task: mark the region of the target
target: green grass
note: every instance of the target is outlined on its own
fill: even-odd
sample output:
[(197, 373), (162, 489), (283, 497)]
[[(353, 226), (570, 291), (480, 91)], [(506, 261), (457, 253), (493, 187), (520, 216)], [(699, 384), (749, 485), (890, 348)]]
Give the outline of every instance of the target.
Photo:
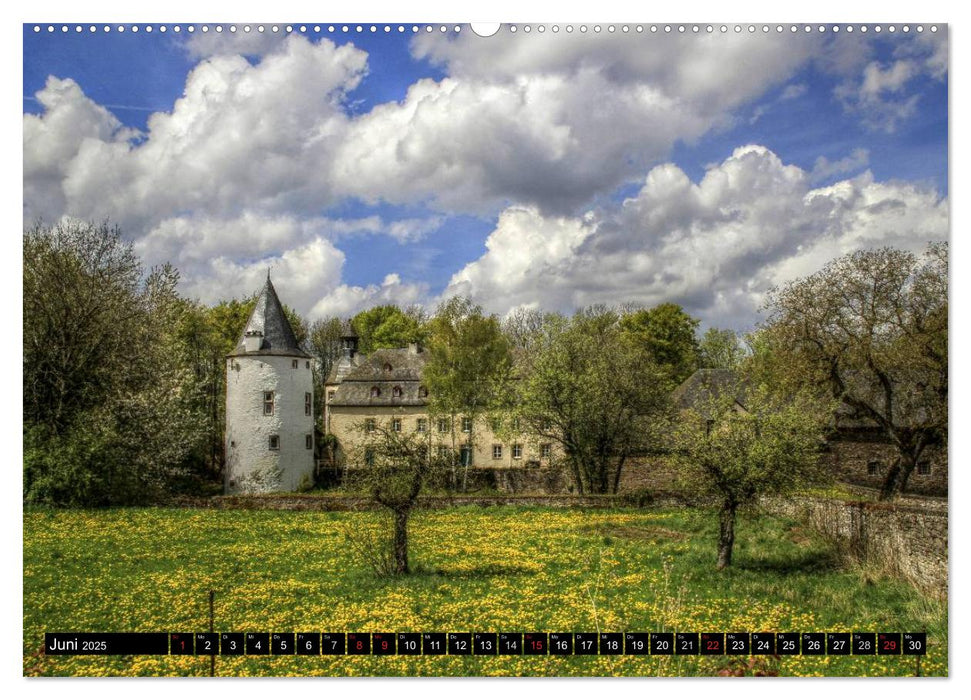
[[(468, 508), (417, 512), (412, 523), (412, 561), (418, 573), (398, 579), (378, 579), (348, 549), (345, 532), (383, 534), (380, 513), (141, 509), (94, 511), (26, 511), (24, 518), (24, 674), (29, 675), (207, 675), (209, 657), (44, 657), (41, 652), (44, 631), (205, 631), (208, 627), (208, 590), (216, 590), (216, 631), (749, 631), (928, 631), (928, 656), (920, 661), (923, 675), (947, 675), (947, 611), (945, 603), (928, 601), (904, 583), (841, 568), (829, 547), (792, 521), (765, 516), (743, 517), (739, 524), (734, 566), (723, 573), (714, 571), (715, 514), (698, 510), (586, 510), (514, 507)], [(215, 663), (218, 675), (715, 675), (748, 661), (725, 657), (219, 657)], [(787, 657), (760, 659), (754, 670), (785, 675), (914, 675), (914, 657)]]

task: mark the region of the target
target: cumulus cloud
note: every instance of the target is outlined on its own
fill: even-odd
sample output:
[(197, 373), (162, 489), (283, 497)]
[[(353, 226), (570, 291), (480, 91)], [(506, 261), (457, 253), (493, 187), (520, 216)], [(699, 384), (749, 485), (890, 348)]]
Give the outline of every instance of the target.
[(223, 32), (216, 32), (212, 26), (208, 32), (197, 31), (190, 35), (183, 45), (189, 56), (196, 59), (222, 55), (263, 56), (278, 49), (280, 44), (287, 36), (286, 32), (257, 31), (255, 26), (250, 25), (250, 31), (244, 31), (245, 23), (237, 24), (237, 31), (233, 32), (229, 30), (230, 24), (223, 25)]
[(816, 50), (817, 38), (761, 37), (756, 41), (734, 36), (670, 37), (607, 36), (535, 35), (523, 37), (505, 33), (485, 41), (465, 33), (451, 40), (421, 35), (412, 42), (413, 55), (442, 66), (449, 76), (441, 81), (423, 80), (411, 86), (403, 102), (382, 105), (354, 121), (335, 159), (335, 181), (341, 182), (350, 194), (369, 200), (404, 202), (427, 198), (442, 210), (488, 212), (508, 201), (534, 205), (548, 213), (572, 213), (579, 205), (625, 181), (666, 156), (676, 141), (693, 141), (711, 129), (729, 122), (731, 110), (787, 79)]
[[(909, 90), (916, 80), (923, 78), (938, 81), (946, 79), (947, 63), (947, 29), (942, 27), (935, 33), (927, 32), (898, 44), (893, 51), (891, 61), (881, 61), (872, 59), (873, 45), (868, 42), (860, 42), (836, 68), (846, 78), (835, 88), (835, 94), (847, 111), (859, 115), (863, 124), (873, 129), (891, 133), (916, 113), (920, 95)], [(850, 37), (844, 36), (833, 43), (842, 47), (851, 43)]]
[(814, 190), (810, 173), (781, 161), (772, 151), (756, 145), (740, 148), (696, 183), (673, 163), (653, 167), (639, 192), (616, 207), (592, 211), (581, 217), (549, 217), (535, 208), (513, 208), (503, 213), (487, 242), (487, 253), (454, 275), (446, 293), (466, 294), (498, 313), (522, 304), (566, 310), (595, 303), (613, 304), (630, 301), (651, 305), (674, 300), (712, 324), (739, 327), (751, 326), (765, 293), (774, 285), (813, 272), (834, 257), (852, 250), (887, 245), (913, 250), (948, 235), (947, 203), (935, 192), (908, 183), (876, 182), (869, 173)]

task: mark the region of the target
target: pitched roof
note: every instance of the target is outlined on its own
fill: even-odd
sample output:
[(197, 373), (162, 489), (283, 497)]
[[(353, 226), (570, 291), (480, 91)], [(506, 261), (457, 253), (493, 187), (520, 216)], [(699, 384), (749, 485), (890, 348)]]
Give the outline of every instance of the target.
[[(249, 355), (280, 355), (298, 357), (311, 357), (299, 347), (293, 330), (268, 274), (266, 282), (258, 297), (252, 312), (239, 340), (230, 356)], [(253, 332), (262, 333), (262, 340), (259, 350), (249, 352), (245, 350), (244, 340), (247, 334)]]
[[(344, 376), (329, 405), (334, 406), (424, 406), (428, 400), (420, 394), (422, 370), (428, 359), (427, 354), (419, 349), (400, 348), (376, 350)], [(395, 386), (401, 389), (401, 396), (395, 398), (394, 393)], [(378, 387), (379, 396), (372, 396), (372, 387)]]
[(701, 410), (713, 399), (717, 400), (727, 392), (735, 392), (734, 401), (744, 408), (744, 387), (740, 385), (738, 376), (734, 371), (727, 369), (706, 368), (697, 370), (672, 392), (672, 398), (676, 407), (682, 410), (694, 409)]

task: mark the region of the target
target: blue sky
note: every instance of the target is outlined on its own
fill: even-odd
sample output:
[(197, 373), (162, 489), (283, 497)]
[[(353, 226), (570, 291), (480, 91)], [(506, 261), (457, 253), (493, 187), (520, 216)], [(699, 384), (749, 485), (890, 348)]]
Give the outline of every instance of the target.
[(815, 270), (837, 254), (887, 244), (919, 251), (928, 240), (948, 237), (947, 49), (945, 29), (875, 34), (760, 32), (667, 35), (644, 32), (587, 33), (503, 31), (487, 40), (464, 32), (368, 32), (301, 32), (297, 23), (293, 35), (222, 32), (127, 31), (37, 32), (24, 25), (24, 220), (70, 218), (118, 221), (148, 265), (171, 260), (183, 273), (182, 291), (205, 302), (251, 293), (270, 266), (282, 296), (309, 317), (346, 315), (379, 302), (434, 306), (444, 295), (464, 294), (499, 314), (521, 305), (567, 311), (591, 303), (677, 301), (709, 325), (749, 328), (769, 287)]

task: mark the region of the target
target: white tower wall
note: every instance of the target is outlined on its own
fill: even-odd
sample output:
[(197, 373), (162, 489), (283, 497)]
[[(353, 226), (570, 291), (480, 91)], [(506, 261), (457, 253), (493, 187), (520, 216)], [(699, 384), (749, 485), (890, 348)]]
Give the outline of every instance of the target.
[[(276, 491), (294, 491), (312, 484), (314, 467), (313, 432), (313, 409), (307, 416), (305, 406), (305, 394), (313, 395), (312, 373), (306, 358), (272, 355), (232, 356), (227, 359), (225, 493), (262, 493)], [(274, 391), (273, 415), (264, 415), (264, 391)], [(271, 449), (270, 440), (273, 435), (278, 436), (278, 449)], [(311, 449), (307, 448), (307, 435), (311, 440)]]

